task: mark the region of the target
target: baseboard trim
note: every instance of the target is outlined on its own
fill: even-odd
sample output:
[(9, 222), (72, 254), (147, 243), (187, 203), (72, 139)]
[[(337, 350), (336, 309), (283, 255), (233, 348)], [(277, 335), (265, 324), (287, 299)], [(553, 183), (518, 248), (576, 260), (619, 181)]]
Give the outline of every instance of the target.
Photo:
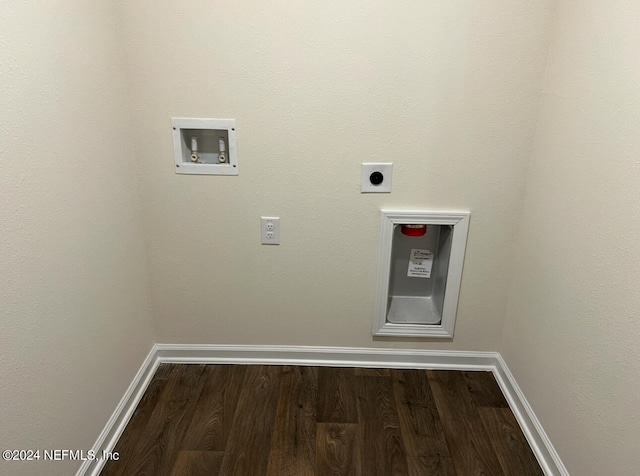
[[(103, 451), (112, 451), (133, 414), (137, 406), (148, 386), (159, 364), (157, 357), (157, 352), (155, 344), (151, 349), (104, 428), (98, 438), (92, 449), (96, 455), (101, 455)], [(96, 460), (85, 460), (76, 474), (76, 476), (98, 476), (106, 461)]]
[(565, 467), (538, 419), (503, 358), (498, 353), (494, 375), (528, 441), (546, 476), (569, 476), (569, 472)]
[[(112, 451), (148, 385), (158, 365), (162, 363), (203, 364), (247, 364), (312, 366), (405, 368), (443, 370), (479, 370), (492, 371), (546, 476), (570, 476), (528, 402), (500, 354), (496, 352), (478, 352), (390, 349), (326, 347), (203, 345), (155, 344), (93, 448), (95, 452)], [(76, 476), (98, 476), (104, 462), (85, 461)]]
[(256, 364), (346, 367), (350, 366), (367, 367), (439, 369), (460, 370), (493, 370), (498, 354), (489, 352), (436, 351), (420, 350), (326, 347), (260, 346), (204, 345), (192, 345), (156, 344), (158, 360), (162, 363), (223, 364)]

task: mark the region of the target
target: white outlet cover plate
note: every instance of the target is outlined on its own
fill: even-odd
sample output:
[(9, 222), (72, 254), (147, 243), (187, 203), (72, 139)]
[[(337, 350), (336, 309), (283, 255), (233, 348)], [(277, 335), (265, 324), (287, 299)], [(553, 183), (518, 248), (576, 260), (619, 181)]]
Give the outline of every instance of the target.
[(261, 217), (261, 243), (265, 245), (280, 245), (280, 217)]
[[(392, 163), (362, 163), (361, 174), (361, 193), (391, 193), (392, 177)], [(370, 178), (371, 174), (377, 171), (383, 174), (383, 182), (378, 185), (371, 184)]]

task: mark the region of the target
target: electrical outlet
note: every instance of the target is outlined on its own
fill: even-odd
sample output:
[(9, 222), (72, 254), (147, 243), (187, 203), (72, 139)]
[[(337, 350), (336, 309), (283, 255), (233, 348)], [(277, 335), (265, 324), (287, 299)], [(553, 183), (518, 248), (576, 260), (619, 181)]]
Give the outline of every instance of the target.
[(362, 163), (361, 172), (361, 193), (391, 193), (392, 173), (392, 163)]
[(268, 245), (280, 245), (280, 217), (261, 217), (261, 243)]

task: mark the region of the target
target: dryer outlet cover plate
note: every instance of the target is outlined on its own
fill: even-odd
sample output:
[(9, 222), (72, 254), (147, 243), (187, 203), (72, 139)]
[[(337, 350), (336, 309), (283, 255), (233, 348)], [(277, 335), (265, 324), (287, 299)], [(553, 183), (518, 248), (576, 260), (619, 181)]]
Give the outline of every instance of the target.
[(361, 174), (361, 193), (391, 193), (392, 175), (392, 163), (362, 163)]

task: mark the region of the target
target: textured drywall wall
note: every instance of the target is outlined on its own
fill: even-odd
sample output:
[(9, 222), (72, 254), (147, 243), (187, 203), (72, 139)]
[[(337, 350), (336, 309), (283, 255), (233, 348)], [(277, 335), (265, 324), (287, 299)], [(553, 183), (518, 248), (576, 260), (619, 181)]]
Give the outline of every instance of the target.
[[(153, 341), (148, 305), (146, 262), (126, 105), (126, 91), (117, 42), (114, 5), (109, 1), (68, 0), (40, 2), (0, 2), (0, 312), (0, 448), (4, 449), (90, 449), (149, 351)], [(44, 461), (34, 462), (0, 462), (0, 475), (70, 475), (80, 466), (80, 461)]]
[(640, 354), (637, 347), (640, 334), (640, 116), (640, 28), (640, 4), (636, 1), (559, 1), (537, 133), (521, 225), (517, 265), (506, 318), (502, 353), (571, 474), (583, 476), (615, 475), (636, 476), (640, 468), (640, 454), (637, 447), (640, 424), (637, 399), (640, 392)]
[[(230, 1), (153, 2), (121, 1), (123, 44), (126, 48), (131, 91), (132, 123), (149, 248), (153, 312), (160, 342), (421, 347), (496, 350), (500, 341), (513, 244), (547, 48), (552, 1), (409, 1), (371, 0), (307, 2), (277, 0), (272, 2)], [(454, 342), (371, 338), (380, 208), (472, 211), (472, 217)], [(170, 116), (237, 118), (240, 176), (232, 177), (175, 175), (172, 154)], [(392, 194), (361, 195), (359, 190), (361, 162), (394, 162)], [(259, 216), (282, 217), (282, 245), (259, 245)]]

